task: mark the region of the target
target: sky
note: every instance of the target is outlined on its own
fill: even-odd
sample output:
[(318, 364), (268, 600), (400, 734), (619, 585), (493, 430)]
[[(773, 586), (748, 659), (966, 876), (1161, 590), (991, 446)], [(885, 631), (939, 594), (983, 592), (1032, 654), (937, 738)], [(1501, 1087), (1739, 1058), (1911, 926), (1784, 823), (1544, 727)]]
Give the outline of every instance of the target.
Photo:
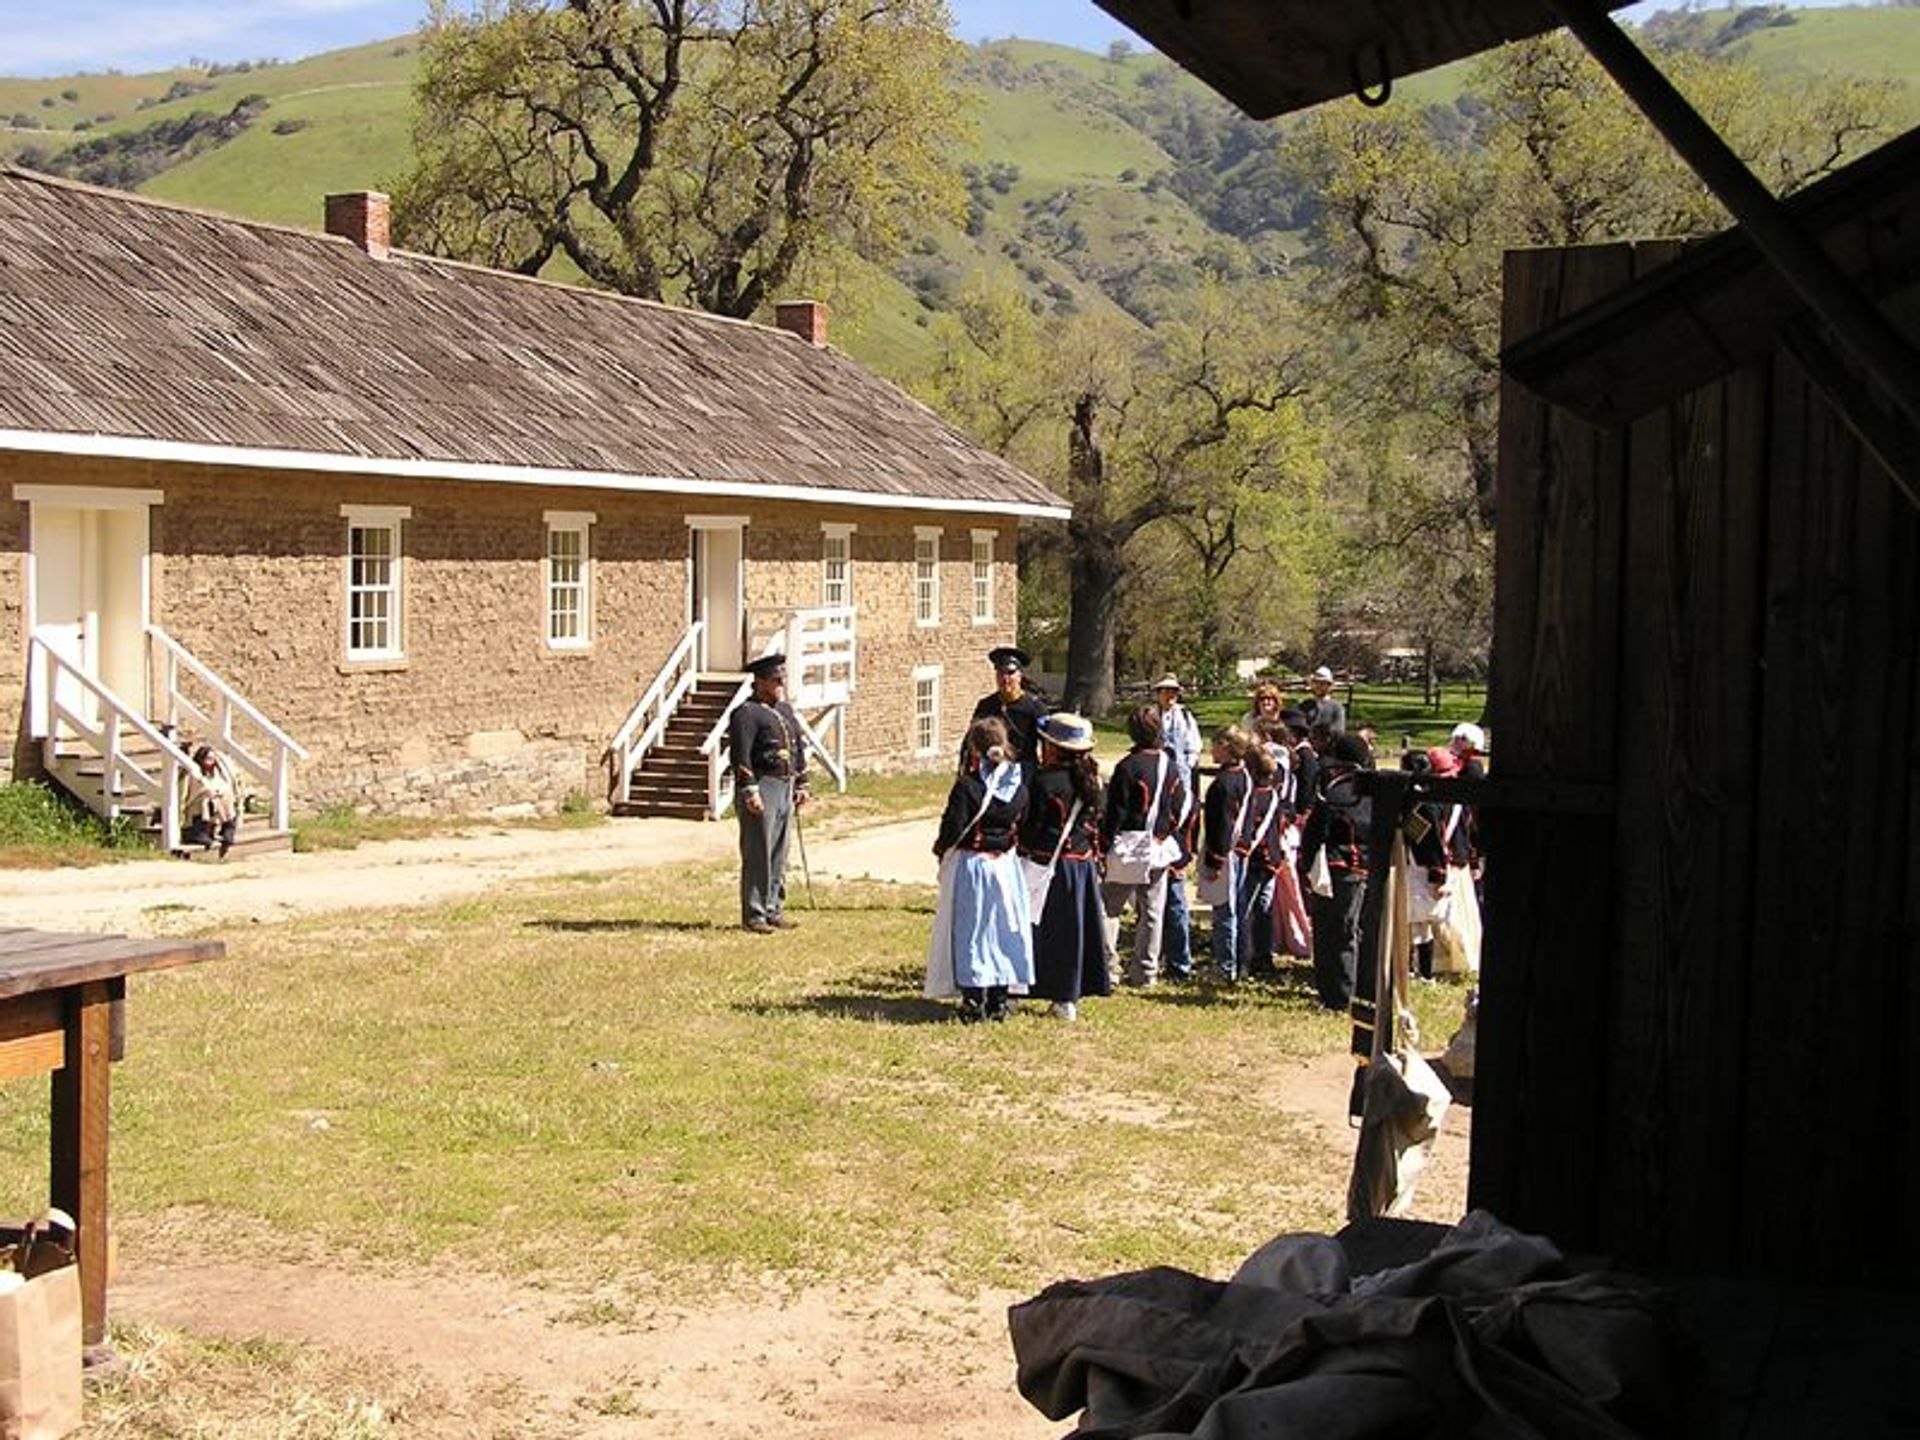
[[(130, 72), (167, 68), (194, 57), (226, 62), (246, 58), (292, 59), (402, 34), (416, 28), (426, 9), (421, 0), (168, 0), (0, 0), (0, 75), (51, 75), (116, 68)], [(1133, 37), (1089, 0), (950, 0), (957, 36), (968, 42), (1011, 36), (1049, 40), (1101, 52), (1115, 39)], [(1623, 13), (1634, 18), (1662, 7), (1661, 0), (1646, 0)]]

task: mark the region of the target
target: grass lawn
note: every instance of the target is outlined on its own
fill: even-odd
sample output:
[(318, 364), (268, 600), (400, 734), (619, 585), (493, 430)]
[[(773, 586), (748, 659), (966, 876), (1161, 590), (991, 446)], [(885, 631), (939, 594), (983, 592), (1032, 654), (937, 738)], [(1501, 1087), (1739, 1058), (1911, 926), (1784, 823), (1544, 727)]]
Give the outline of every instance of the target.
[[(932, 892), (875, 885), (825, 885), (802, 930), (771, 941), (732, 929), (734, 876), (723, 867), (691, 867), (640, 876), (586, 876), (438, 909), (358, 913), (228, 931), (227, 960), (138, 982), (127, 1058), (115, 1072), (115, 1215), (156, 1219), (184, 1207), (380, 1258), (564, 1273), (587, 1283), (702, 1296), (739, 1285), (876, 1275), (905, 1264), (966, 1284), (1029, 1285), (1163, 1262), (1217, 1273), (1281, 1229), (1337, 1227), (1347, 1157), (1286, 1109), (1292, 1062), (1344, 1046), (1345, 1021), (1316, 1010), (1305, 985), (1158, 991), (1093, 1002), (1076, 1028), (1027, 1012), (1002, 1027), (962, 1028), (917, 994)], [(43, 1084), (12, 1082), (15, 1101), (0, 1124), (0, 1207), (31, 1210), (44, 1154)], [(1459, 1006), (1452, 987), (1428, 987), (1438, 1035)]]

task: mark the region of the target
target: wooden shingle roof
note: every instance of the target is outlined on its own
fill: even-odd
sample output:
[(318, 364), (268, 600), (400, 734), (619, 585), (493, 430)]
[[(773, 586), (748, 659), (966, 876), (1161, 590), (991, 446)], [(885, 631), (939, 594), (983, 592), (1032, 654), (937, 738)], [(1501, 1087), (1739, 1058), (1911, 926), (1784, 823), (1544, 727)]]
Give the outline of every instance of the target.
[(0, 166), (0, 437), (84, 437), (367, 461), (374, 472), (413, 471), (602, 483), (667, 481), (744, 495), (763, 487), (797, 498), (1064, 516), (1066, 502), (896, 388), (839, 353), (778, 329), (396, 251), (378, 260), (344, 239), (204, 213)]

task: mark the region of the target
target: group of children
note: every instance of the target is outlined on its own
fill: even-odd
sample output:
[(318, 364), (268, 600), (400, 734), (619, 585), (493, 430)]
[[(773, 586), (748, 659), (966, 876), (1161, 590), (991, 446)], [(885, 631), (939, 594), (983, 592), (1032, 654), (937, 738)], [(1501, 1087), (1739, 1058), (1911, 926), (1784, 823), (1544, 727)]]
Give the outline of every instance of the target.
[[(1124, 979), (1140, 987), (1157, 983), (1170, 893), (1211, 907), (1210, 961), (1219, 983), (1277, 974), (1276, 952), (1312, 959), (1318, 997), (1328, 1008), (1345, 1009), (1352, 996), (1373, 819), (1366, 787), (1353, 778), (1373, 765), (1371, 749), (1359, 735), (1310, 730), (1301, 712), (1262, 706), (1211, 736), (1212, 775), (1200, 805), (1191, 803), (1197, 779), (1162, 743), (1165, 708), (1145, 704), (1127, 718), (1131, 747), (1104, 786), (1092, 755), (1093, 727), (1081, 716), (1058, 711), (1037, 719), (1032, 755), (1021, 753), (1000, 717), (974, 720), (933, 848), (941, 860), (939, 901), (928, 958), (925, 994), (956, 998), (962, 1022), (1005, 1018), (1020, 993), (1046, 1000), (1059, 1019), (1074, 1020), (1081, 999), (1111, 993), (1121, 916), (1132, 905), (1137, 921)], [(1450, 910), (1471, 906), (1470, 853), (1464, 807), (1441, 806), (1424, 819), (1413, 855), (1416, 935), (1430, 940)], [(1469, 744), (1418, 756), (1424, 767), (1448, 774)], [(1167, 968), (1173, 979), (1191, 979), (1191, 961), (1175, 952)], [(1472, 946), (1477, 953), (1477, 907), (1473, 907)]]

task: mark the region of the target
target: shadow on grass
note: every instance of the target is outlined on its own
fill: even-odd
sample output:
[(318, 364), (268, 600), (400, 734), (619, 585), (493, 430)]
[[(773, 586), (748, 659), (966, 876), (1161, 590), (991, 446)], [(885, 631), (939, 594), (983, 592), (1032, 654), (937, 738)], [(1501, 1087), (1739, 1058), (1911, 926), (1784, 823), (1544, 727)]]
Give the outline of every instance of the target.
[(951, 1002), (928, 1000), (918, 993), (922, 971), (918, 967), (869, 971), (847, 977), (818, 992), (784, 1000), (743, 1001), (734, 1007), (738, 1012), (763, 1016), (812, 1015), (907, 1026), (947, 1023), (955, 1019), (956, 1011)]
[(790, 890), (787, 907), (789, 915), (805, 923), (809, 917), (818, 917), (824, 924), (835, 914), (860, 914), (865, 913), (933, 916), (935, 909), (933, 903), (897, 903), (825, 901), (816, 908), (801, 902), (797, 904)]
[(539, 918), (524, 922), (524, 927), (560, 932), (580, 933), (703, 932), (729, 930), (737, 927), (705, 920), (608, 919), (604, 920)]
[(940, 1024), (954, 1021), (956, 1013), (953, 1004), (912, 996), (846, 993), (821, 993), (781, 1002), (744, 1003), (735, 1007), (739, 1012), (765, 1016), (805, 1014), (906, 1026)]

